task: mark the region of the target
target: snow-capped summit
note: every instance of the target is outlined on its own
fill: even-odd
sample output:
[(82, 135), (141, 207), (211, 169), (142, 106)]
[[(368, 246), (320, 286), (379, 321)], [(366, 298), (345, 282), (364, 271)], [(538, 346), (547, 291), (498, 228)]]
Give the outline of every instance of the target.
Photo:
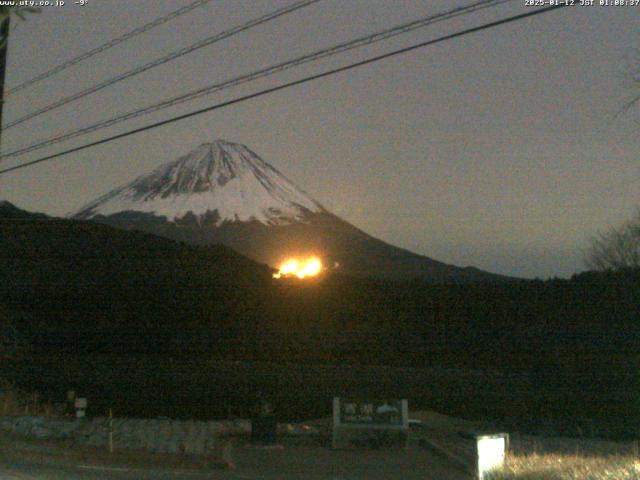
[(194, 245), (223, 244), (254, 260), (276, 267), (289, 258), (317, 257), (326, 265), (339, 265), (339, 271), (351, 275), (407, 280), (417, 278), (435, 281), (474, 281), (480, 279), (494, 280), (498, 277), (472, 268), (459, 268), (393, 246), (371, 236), (328, 211), (250, 149), (240, 144), (219, 140), (201, 146), (175, 161), (165, 164), (83, 207), (74, 217), (98, 222), (128, 230), (138, 230)]
[(206, 217), (216, 223), (257, 221), (266, 225), (284, 225), (303, 220), (309, 212), (316, 213), (326, 211), (320, 204), (298, 188), (281, 173), (244, 145), (221, 140), (199, 146), (191, 152), (175, 161), (162, 165), (149, 174), (141, 176), (130, 183), (114, 190), (85, 206), (72, 216), (84, 219), (127, 212), (145, 213), (164, 218), (170, 222), (179, 221), (188, 215), (194, 215), (196, 219)]

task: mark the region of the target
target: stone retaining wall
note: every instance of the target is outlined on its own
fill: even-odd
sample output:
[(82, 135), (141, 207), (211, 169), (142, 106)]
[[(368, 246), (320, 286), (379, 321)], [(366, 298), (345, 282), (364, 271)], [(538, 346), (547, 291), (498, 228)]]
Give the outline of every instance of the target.
[[(164, 419), (131, 419), (113, 418), (113, 435), (115, 449), (141, 449), (156, 452), (202, 454), (211, 452), (221, 437), (229, 435), (250, 434), (251, 426), (249, 420), (217, 421), (201, 422)], [(108, 445), (108, 419), (102, 418), (80, 419), (24, 416), (20, 417), (0, 417), (0, 431), (8, 432), (39, 439), (54, 440), (72, 440), (74, 444), (99, 447)]]

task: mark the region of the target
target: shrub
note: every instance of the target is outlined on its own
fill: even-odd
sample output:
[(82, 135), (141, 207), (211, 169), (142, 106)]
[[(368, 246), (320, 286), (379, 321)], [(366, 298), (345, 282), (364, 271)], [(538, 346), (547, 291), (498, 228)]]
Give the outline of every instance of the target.
[(631, 455), (623, 456), (591, 456), (552, 454), (531, 454), (527, 455), (509, 455), (504, 468), (490, 475), (487, 480), (581, 480), (585, 479), (594, 480), (636, 480), (640, 478), (640, 460)]

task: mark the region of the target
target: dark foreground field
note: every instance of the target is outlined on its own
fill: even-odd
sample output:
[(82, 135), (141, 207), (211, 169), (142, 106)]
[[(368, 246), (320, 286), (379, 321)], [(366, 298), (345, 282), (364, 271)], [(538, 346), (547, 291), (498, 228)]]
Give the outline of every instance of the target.
[(640, 271), (588, 272), (563, 280), (433, 285), (417, 279), (400, 283), (327, 274), (308, 282), (273, 280), (270, 269), (221, 246), (192, 247), (142, 233), (119, 231), (107, 226), (35, 215), (13, 209), (0, 215), (0, 315), (0, 378), (56, 402), (71, 388), (89, 398), (90, 412), (101, 415), (112, 407), (116, 414), (141, 417), (216, 418), (232, 413), (247, 415), (260, 397), (269, 397), (283, 420), (321, 417), (328, 413), (333, 395), (407, 397), (412, 406), (470, 418), (497, 420), (514, 430), (614, 438), (640, 438)]
[(636, 438), (633, 433), (634, 424), (628, 421), (636, 391), (632, 388), (633, 372), (622, 372), (611, 384), (624, 387), (598, 393), (598, 400), (589, 402), (594, 410), (575, 415), (576, 406), (589, 401), (586, 390), (582, 398), (572, 399), (573, 385), (568, 390), (539, 388), (539, 378), (526, 374), (507, 374), (497, 370), (430, 367), (420, 368), (389, 366), (370, 366), (234, 361), (209, 358), (203, 355), (185, 358), (144, 355), (92, 355), (71, 357), (59, 356), (32, 357), (29, 362), (3, 362), (0, 373), (25, 390), (39, 392), (41, 400), (61, 401), (71, 388), (89, 399), (89, 414), (103, 416), (111, 407), (116, 415), (149, 418), (160, 416), (183, 419), (214, 419), (230, 416), (250, 417), (260, 398), (272, 401), (280, 421), (297, 421), (330, 415), (333, 396), (351, 396), (369, 398), (409, 398), (410, 409), (427, 409), (474, 420), (492, 421), (509, 431), (620, 439)]
[(260, 398), (270, 399), (282, 421), (293, 421), (330, 415), (333, 396), (350, 396), (380, 398), (408, 398), (412, 408), (430, 408), (471, 417), (501, 416), (495, 406), (498, 401), (504, 415), (531, 393), (528, 377), (450, 368), (415, 368), (384, 366), (317, 365), (231, 361), (208, 359), (203, 356), (186, 359), (156, 356), (93, 355), (84, 357), (49, 357), (35, 358), (30, 366), (4, 363), (5, 376), (41, 393), (40, 398), (63, 400), (67, 390), (73, 389), (89, 399), (89, 412), (101, 416), (110, 408), (121, 415), (143, 417), (167, 416), (173, 418), (211, 419), (224, 417), (230, 414), (248, 416)]

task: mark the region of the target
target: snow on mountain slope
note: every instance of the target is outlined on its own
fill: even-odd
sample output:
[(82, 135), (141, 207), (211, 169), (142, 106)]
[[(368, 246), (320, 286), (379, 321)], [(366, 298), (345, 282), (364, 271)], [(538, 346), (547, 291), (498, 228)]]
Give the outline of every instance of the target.
[(278, 171), (245, 146), (221, 140), (203, 145), (175, 161), (162, 165), (149, 174), (141, 176), (131, 183), (110, 192), (84, 207), (71, 216), (83, 219), (111, 215), (123, 212), (142, 212), (165, 218), (170, 222), (178, 221), (190, 213), (198, 217), (213, 217), (217, 226), (227, 222), (245, 222), (254, 220), (266, 225), (285, 225), (295, 222), (303, 221), (309, 212), (316, 213), (326, 212), (322, 206), (297, 187)]
[(500, 277), (472, 268), (459, 268), (394, 246), (373, 237), (330, 212), (245, 146), (235, 143), (219, 140), (201, 146), (175, 161), (166, 164), (122, 187), (118, 188), (85, 206), (72, 217), (79, 219), (88, 219), (126, 230), (137, 230), (193, 245), (225, 245), (253, 260), (276, 267), (288, 258), (313, 256), (321, 258), (324, 265), (339, 265), (340, 272), (355, 276), (401, 280), (418, 278), (438, 282), (498, 281)]

